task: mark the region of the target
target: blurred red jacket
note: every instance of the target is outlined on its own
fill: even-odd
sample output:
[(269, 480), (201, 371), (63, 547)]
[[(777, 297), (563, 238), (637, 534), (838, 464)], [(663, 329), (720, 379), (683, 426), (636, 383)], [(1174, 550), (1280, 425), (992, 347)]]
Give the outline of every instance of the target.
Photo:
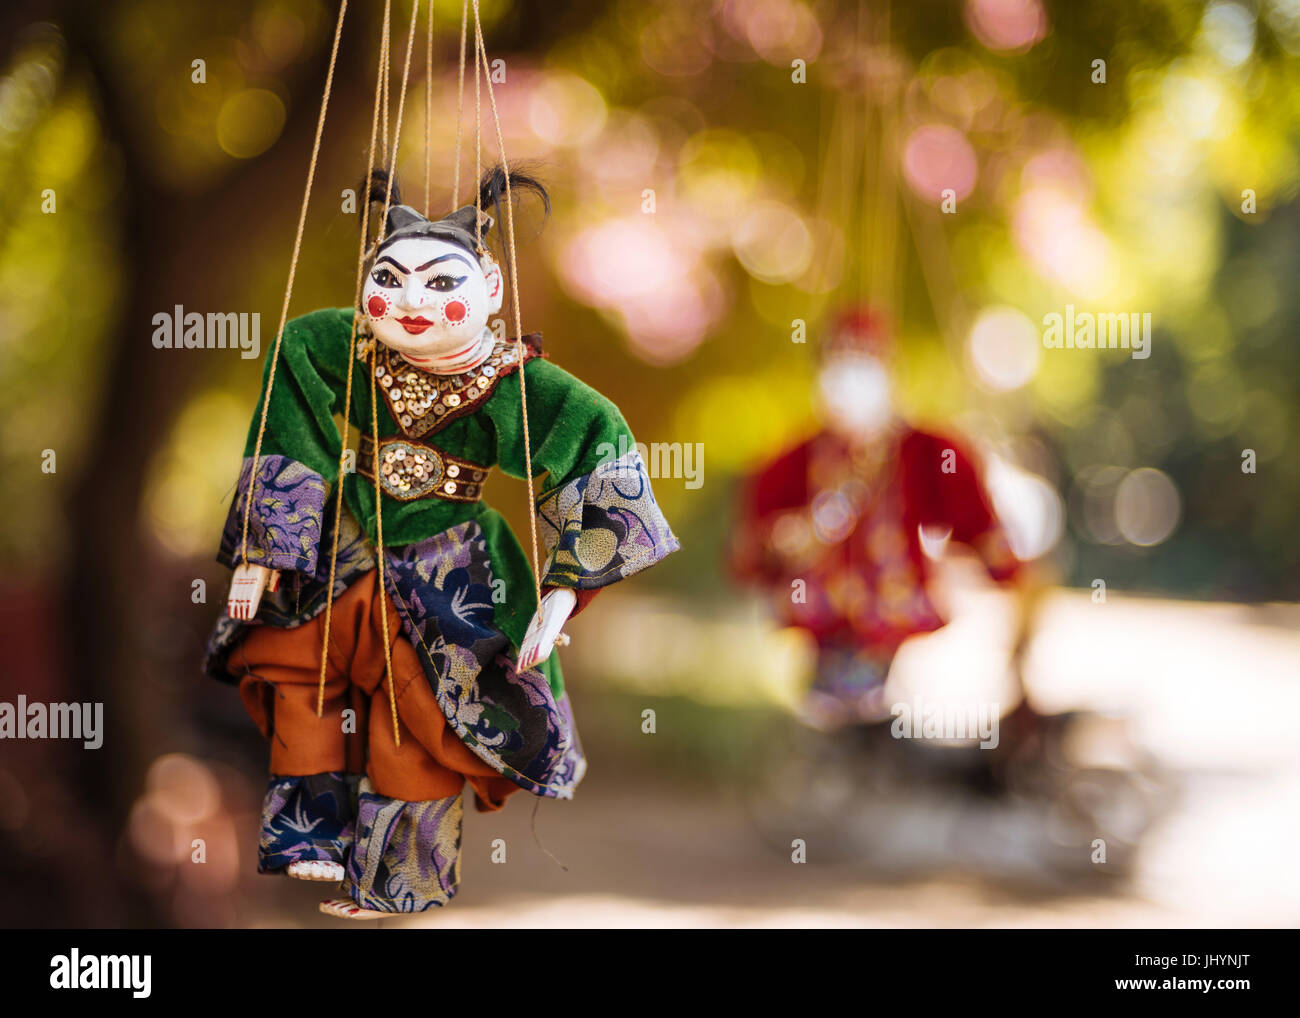
[(772, 592), (783, 624), (808, 630), (822, 645), (850, 643), (863, 648), (893, 650), (910, 635), (936, 630), (944, 625), (925, 590), (932, 566), (921, 547), (920, 528), (974, 548), (995, 580), (1009, 581), (1019, 570), (969, 452), (953, 439), (899, 425), (884, 438), (859, 451), (830, 431), (823, 431), (780, 455), (747, 480), (740, 495), (739, 522), (731, 548), (731, 566), (736, 578)]

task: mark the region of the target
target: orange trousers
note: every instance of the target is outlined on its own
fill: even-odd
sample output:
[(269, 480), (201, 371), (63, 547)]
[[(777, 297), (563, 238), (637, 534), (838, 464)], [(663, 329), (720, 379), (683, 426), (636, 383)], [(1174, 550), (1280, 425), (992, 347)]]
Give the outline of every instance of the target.
[[(227, 669), (240, 679), (240, 695), (247, 712), (271, 742), (270, 773), (276, 776), (303, 776), (335, 771), (367, 774), (375, 792), (388, 798), (417, 802), (459, 795), (466, 780), (474, 790), (479, 811), (495, 811), (520, 787), (479, 759), (446, 723), (415, 650), (403, 632), (395, 606), (388, 595), (378, 596), (378, 573), (372, 569), (334, 602), (321, 717), (316, 714), (325, 613), (295, 628), (254, 627), (229, 656)], [(385, 670), (381, 611), (387, 611), (400, 744), (396, 742)], [(352, 725), (345, 724), (344, 710), (353, 710)]]

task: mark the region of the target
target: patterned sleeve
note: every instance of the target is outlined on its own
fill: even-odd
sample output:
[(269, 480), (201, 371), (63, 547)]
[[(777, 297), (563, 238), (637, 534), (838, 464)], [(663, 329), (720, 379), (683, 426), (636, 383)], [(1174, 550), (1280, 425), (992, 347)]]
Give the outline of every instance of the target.
[(951, 438), (914, 432), (904, 444), (903, 450), (914, 502), (921, 507), (920, 515), (922, 523), (944, 525), (952, 528), (952, 539), (974, 549), (995, 581), (1003, 582), (1014, 578), (1021, 565), (1012, 550), (983, 483), (975, 459), (963, 444)]
[[(548, 551), (542, 570), (542, 586), (575, 588), (584, 604), (582, 592), (598, 589), (644, 570), (680, 547), (657, 503), (642, 456), (620, 411), (611, 401), (557, 366), (539, 357), (525, 366), (533, 476), (546, 475), (536, 505), (539, 533)], [(503, 380), (496, 398), (489, 406), (497, 435), (499, 465), (507, 474), (522, 478), (525, 473), (518, 372)]]
[[(336, 477), (341, 441), (333, 416), (340, 408), (350, 326), (346, 314), (326, 309), (292, 320), (285, 328), (249, 507), (248, 495), (264, 397), (275, 349), (268, 351), (260, 394), (247, 437), (240, 476), (224, 528), (218, 560), (231, 568), (245, 562), (311, 574), (315, 573), (327, 495)], [(243, 554), (243, 521), (248, 509), (247, 556)]]
[(734, 578), (739, 582), (761, 585), (786, 582), (792, 564), (773, 539), (778, 523), (793, 513), (806, 513), (811, 501), (808, 480), (812, 443), (809, 439), (783, 452), (740, 483), (733, 517), (735, 521), (729, 542), (727, 563)]

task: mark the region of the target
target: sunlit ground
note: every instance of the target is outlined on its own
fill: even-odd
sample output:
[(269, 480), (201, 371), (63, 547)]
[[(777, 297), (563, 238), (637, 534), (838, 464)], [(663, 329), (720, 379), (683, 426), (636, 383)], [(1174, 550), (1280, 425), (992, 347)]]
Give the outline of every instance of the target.
[[(1093, 708), (1127, 730), (1128, 740), (1102, 740), (1090, 751), (1104, 763), (1147, 750), (1173, 782), (1168, 810), (1151, 826), (1128, 879), (1044, 882), (1017, 861), (1024, 846), (1006, 843), (1001, 861), (988, 846), (960, 836), (961, 797), (950, 815), (921, 815), (907, 830), (934, 833), (918, 873), (837, 857), (811, 835), (806, 865), (791, 863), (788, 848), (768, 845), (756, 830), (736, 782), (701, 772), (693, 780), (643, 767), (622, 767), (605, 748), (618, 733), (592, 732), (592, 770), (574, 803), (541, 803), (536, 834), (567, 871), (546, 857), (532, 834), (533, 803), (520, 796), (498, 816), (468, 816), (461, 892), (450, 908), (383, 924), (443, 927), (870, 926), (1290, 926), (1300, 922), (1300, 886), (1292, 862), (1300, 824), (1300, 742), (1292, 732), (1300, 710), (1300, 607), (1194, 604), (1113, 596), (1096, 605), (1087, 593), (1058, 591), (1046, 598), (1027, 663), (1030, 694), (1039, 710)], [(905, 649), (891, 681), (900, 697), (925, 688), (930, 696), (997, 696), (1011, 612), (1009, 599), (975, 584), (957, 585), (950, 628)], [(287, 886), (240, 917), (243, 924), (319, 923), (311, 914), (318, 887)], [(664, 609), (644, 600), (609, 598), (599, 619), (602, 631), (637, 647), (639, 626), (662, 627)], [(714, 643), (715, 653), (799, 660), (749, 616), (733, 621), (751, 640)], [(656, 693), (674, 692), (671, 668), (646, 671), (630, 660), (618, 682), (635, 690), (639, 675), (659, 674)], [(689, 645), (719, 621), (678, 618), (676, 643)], [(593, 623), (574, 629), (573, 661), (599, 650)], [(629, 716), (629, 738), (664, 739), (673, 712), (660, 710), (658, 735), (639, 734), (640, 716)], [(742, 696), (743, 689), (725, 689), (726, 665), (720, 660), (718, 700)], [(757, 675), (748, 694), (766, 696), (780, 684)], [(492, 840), (506, 843), (506, 864), (491, 864)]]

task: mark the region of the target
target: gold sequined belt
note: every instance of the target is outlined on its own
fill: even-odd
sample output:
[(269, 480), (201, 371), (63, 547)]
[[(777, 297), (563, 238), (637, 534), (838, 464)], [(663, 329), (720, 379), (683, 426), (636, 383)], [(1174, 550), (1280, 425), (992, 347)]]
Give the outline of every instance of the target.
[[(414, 439), (393, 437), (380, 440), (379, 451), (381, 485), (388, 495), (404, 502), (431, 496), (457, 502), (473, 502), (480, 499), (483, 484), (491, 468), (455, 456)], [(364, 477), (374, 481), (373, 465), (376, 445), (372, 436), (362, 433), (357, 471)]]

